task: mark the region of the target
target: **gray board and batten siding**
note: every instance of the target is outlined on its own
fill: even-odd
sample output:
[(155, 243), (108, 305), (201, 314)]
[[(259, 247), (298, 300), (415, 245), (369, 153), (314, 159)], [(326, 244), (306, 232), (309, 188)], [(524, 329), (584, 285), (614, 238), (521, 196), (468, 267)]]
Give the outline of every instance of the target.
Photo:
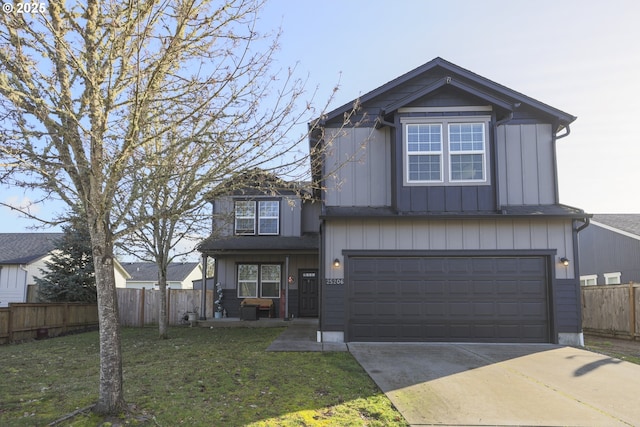
[(621, 283), (640, 283), (640, 235), (634, 238), (631, 233), (623, 234), (600, 226), (596, 221), (598, 215), (594, 215), (594, 220), (588, 227), (579, 234), (580, 260), (580, 276), (597, 275), (597, 285), (605, 285), (604, 273), (621, 273)]
[(326, 133), (332, 142), (325, 155), (325, 182), (324, 201), (326, 206), (341, 206), (392, 207), (399, 212), (448, 212), (452, 213), (473, 212), (494, 212), (505, 206), (532, 205), (551, 205), (557, 203), (554, 139), (549, 124), (505, 124), (497, 127), (497, 132), (490, 131), (491, 138), (488, 143), (487, 174), (490, 179), (486, 185), (439, 185), (405, 186), (403, 180), (403, 144), (395, 142), (401, 138), (401, 126), (395, 129), (355, 128), (336, 130), (334, 135), (329, 128)]
[(226, 237), (234, 235), (234, 211), (235, 207), (234, 202), (237, 200), (280, 200), (279, 228), (279, 236), (300, 236), (303, 229), (309, 229), (313, 225), (302, 224), (302, 218), (309, 219), (309, 217), (301, 215), (302, 203), (300, 197), (291, 195), (275, 196), (254, 195), (252, 196), (226, 196), (216, 199), (213, 203), (213, 229), (218, 237)]

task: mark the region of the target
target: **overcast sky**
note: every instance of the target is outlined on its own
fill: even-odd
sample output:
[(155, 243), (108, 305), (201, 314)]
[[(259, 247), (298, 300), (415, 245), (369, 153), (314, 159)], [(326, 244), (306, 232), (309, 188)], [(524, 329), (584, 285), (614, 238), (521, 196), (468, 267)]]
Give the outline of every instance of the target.
[[(571, 135), (558, 141), (558, 170), (561, 203), (581, 208), (591, 213), (640, 213), (640, 19), (640, 1), (535, 1), (518, 0), (509, 2), (489, 0), (429, 1), (326, 0), (321, 2), (281, 0), (271, 0), (261, 17), (261, 25), (266, 28), (282, 27), (281, 49), (277, 58), (282, 68), (297, 64), (298, 73), (307, 80), (308, 91), (318, 88), (316, 104), (323, 104), (338, 81), (341, 86), (331, 107), (337, 107), (435, 58), (439, 57), (512, 89), (578, 117), (571, 127)], [(33, 222), (20, 219), (6, 208), (0, 208), (0, 232), (26, 231)], [(18, 201), (30, 195), (3, 189), (0, 199)]]

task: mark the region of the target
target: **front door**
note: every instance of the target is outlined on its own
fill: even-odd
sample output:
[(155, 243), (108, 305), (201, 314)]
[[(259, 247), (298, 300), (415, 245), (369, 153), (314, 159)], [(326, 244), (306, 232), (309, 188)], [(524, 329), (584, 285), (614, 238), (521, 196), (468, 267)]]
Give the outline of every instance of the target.
[(318, 317), (318, 304), (319, 300), (318, 283), (318, 270), (300, 270), (299, 275), (299, 317)]

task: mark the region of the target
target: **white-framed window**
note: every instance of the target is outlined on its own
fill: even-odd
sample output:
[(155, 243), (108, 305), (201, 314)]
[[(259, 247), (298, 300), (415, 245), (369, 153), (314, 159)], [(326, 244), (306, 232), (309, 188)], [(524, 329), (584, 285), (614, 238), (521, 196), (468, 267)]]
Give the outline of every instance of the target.
[(255, 201), (235, 201), (235, 233), (239, 235), (255, 235)]
[(408, 124), (406, 127), (407, 149), (407, 168), (408, 180), (411, 182), (442, 182), (442, 124)]
[(489, 184), (488, 173), (488, 129), (489, 117), (472, 117), (426, 118), (401, 118), (403, 125), (404, 145), (403, 149), (404, 157), (405, 184), (412, 185), (428, 185), (432, 184), (451, 185)]
[(603, 274), (605, 281), (605, 285), (608, 285), (621, 284), (621, 272), (613, 272), (609, 273), (605, 273)]
[(235, 200), (235, 235), (279, 235), (280, 211), (280, 202), (277, 200), (263, 200), (259, 201), (251, 200)]
[(449, 134), (449, 181), (456, 182), (485, 181), (485, 128), (484, 123), (453, 123), (448, 126)]
[(238, 298), (254, 298), (258, 297), (269, 298), (279, 298), (281, 286), (281, 264), (237, 264)]
[(280, 209), (278, 201), (259, 201), (258, 204), (259, 215), (258, 226), (258, 233), (261, 235), (279, 235), (279, 215)]
[(238, 282), (238, 298), (244, 298), (257, 297), (258, 291), (258, 265), (252, 264), (239, 264), (237, 272)]
[(278, 298), (280, 295), (281, 271), (281, 266), (276, 264), (261, 264), (260, 285), (260, 291), (261, 297), (270, 298)]
[(580, 276), (580, 285), (583, 286), (593, 286), (597, 285), (597, 275), (586, 275), (584, 276)]

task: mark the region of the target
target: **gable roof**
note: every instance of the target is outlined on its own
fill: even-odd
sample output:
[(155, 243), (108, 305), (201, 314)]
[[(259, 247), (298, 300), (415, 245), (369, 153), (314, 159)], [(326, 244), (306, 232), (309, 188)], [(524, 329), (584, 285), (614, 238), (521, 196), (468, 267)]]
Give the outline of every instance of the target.
[[(126, 280), (146, 282), (158, 282), (158, 268), (155, 263), (145, 262), (131, 262), (127, 263), (122, 263), (122, 266), (132, 278)], [(194, 269), (198, 267), (199, 263), (197, 262), (190, 262), (182, 263), (177, 262), (168, 264), (167, 273), (167, 281), (176, 282), (181, 282), (185, 280)]]
[(640, 214), (594, 214), (591, 222), (595, 225), (618, 232), (640, 240)]
[[(456, 65), (437, 56), (436, 58), (416, 68), (361, 96), (358, 100), (360, 104), (364, 104), (386, 92), (393, 90), (424, 74), (439, 70), (443, 72), (443, 77), (402, 98), (390, 103), (386, 107), (381, 109), (380, 114), (384, 116), (402, 107), (447, 85), (451, 86), (485, 100), (508, 111), (512, 111), (520, 105), (523, 104), (542, 114), (553, 117), (557, 122), (557, 131), (567, 126), (576, 119), (576, 117), (504, 86)], [(330, 121), (352, 110), (356, 99), (330, 112), (324, 117), (324, 121)]]
[(223, 182), (204, 197), (208, 200), (212, 200), (221, 195), (244, 196), (254, 196), (265, 195), (269, 196), (286, 195), (303, 195), (310, 194), (311, 183), (302, 181), (286, 181), (270, 171), (263, 170), (258, 168), (248, 170), (244, 170)]
[(46, 255), (55, 249), (56, 241), (62, 237), (64, 233), (0, 233), (0, 264), (8, 265), (9, 264), (27, 264), (40, 258)]

